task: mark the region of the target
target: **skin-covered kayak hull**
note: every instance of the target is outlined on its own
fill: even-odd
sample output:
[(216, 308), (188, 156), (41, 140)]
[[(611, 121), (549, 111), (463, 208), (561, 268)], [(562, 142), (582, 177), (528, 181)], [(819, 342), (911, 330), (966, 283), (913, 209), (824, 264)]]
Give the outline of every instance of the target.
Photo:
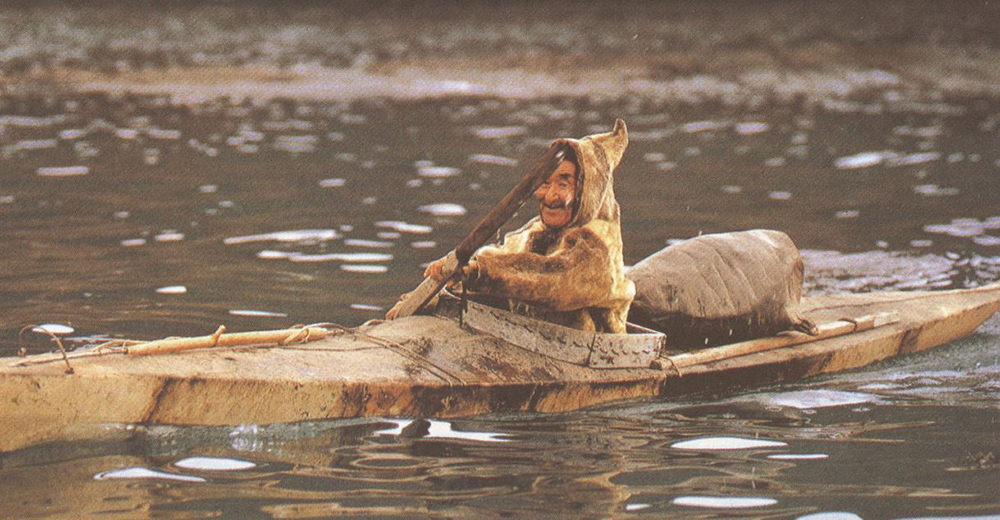
[(882, 312), (896, 312), (899, 321), (879, 328), (684, 368), (683, 372), (647, 368), (595, 369), (558, 360), (461, 327), (456, 320), (434, 316), (414, 316), (339, 333), (320, 341), (285, 347), (219, 347), (162, 355), (135, 357), (112, 355), (74, 360), (72, 375), (59, 363), (13, 367), (18, 358), (0, 359), (0, 451), (9, 451), (44, 442), (92, 435), (112, 424), (238, 425), (360, 417), (453, 417), (495, 412), (562, 412), (613, 401), (704, 392), (719, 393), (737, 388), (797, 380), (820, 374), (859, 368), (881, 360), (946, 344), (969, 335), (1000, 308), (1000, 284), (977, 289), (929, 292), (900, 292), (825, 296), (803, 299), (805, 316), (818, 323)]

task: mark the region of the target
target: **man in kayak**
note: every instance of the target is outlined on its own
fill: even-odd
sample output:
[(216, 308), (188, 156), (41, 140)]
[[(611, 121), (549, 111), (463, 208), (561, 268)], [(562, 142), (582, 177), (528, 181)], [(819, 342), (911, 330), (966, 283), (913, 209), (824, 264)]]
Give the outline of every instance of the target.
[[(506, 235), (501, 243), (480, 248), (464, 269), (466, 287), (470, 292), (506, 300), (512, 311), (578, 329), (603, 332), (624, 333), (628, 310), (635, 293), (634, 285), (624, 274), (619, 206), (613, 192), (613, 174), (628, 144), (626, 124), (618, 119), (612, 132), (563, 141), (569, 146), (567, 156), (535, 193), (541, 213), (521, 228)], [(424, 275), (441, 281), (445, 258), (430, 263)]]

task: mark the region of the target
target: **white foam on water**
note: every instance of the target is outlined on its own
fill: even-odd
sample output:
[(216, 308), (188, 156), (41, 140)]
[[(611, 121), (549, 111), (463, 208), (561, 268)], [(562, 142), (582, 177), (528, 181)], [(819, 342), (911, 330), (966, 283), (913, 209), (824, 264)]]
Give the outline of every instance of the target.
[(61, 177), (80, 176), (89, 174), (90, 170), (88, 166), (69, 166), (65, 167), (39, 167), (37, 170), (37, 175), (45, 177)]
[(528, 128), (524, 126), (506, 126), (502, 127), (482, 127), (472, 130), (477, 137), (485, 139), (499, 139), (513, 137), (528, 133)]
[(775, 499), (763, 497), (732, 497), (710, 496), (683, 496), (672, 499), (672, 504), (682, 506), (721, 509), (751, 508), (772, 506), (778, 502)]
[(255, 463), (236, 459), (209, 457), (190, 457), (174, 462), (173, 465), (180, 468), (201, 470), (206, 471), (237, 471), (250, 469), (257, 466)]
[(120, 245), (124, 247), (134, 247), (141, 246), (146, 244), (146, 239), (140, 238), (133, 239), (127, 239), (120, 241)]
[(677, 163), (673, 161), (665, 161), (657, 164), (657, 169), (663, 171), (669, 171), (674, 169), (677, 167)]
[(151, 470), (146, 468), (138, 467), (134, 467), (124, 469), (107, 471), (95, 474), (93, 478), (97, 480), (126, 479), (158, 479), (179, 481), (186, 482), (208, 482), (203, 478), (194, 476), (180, 475)]
[(34, 139), (32, 140), (23, 140), (16, 142), (13, 149), (22, 150), (40, 150), (56, 148), (58, 145), (58, 139)]
[[(393, 242), (362, 239), (347, 239), (343, 242), (345, 246), (353, 247), (376, 248), (389, 248), (394, 246)], [(398, 238), (399, 234), (397, 232), (394, 238)]]
[(865, 152), (850, 156), (841, 157), (835, 160), (834, 165), (837, 169), (858, 169), (871, 167), (882, 163), (886, 158), (886, 152)]
[(973, 242), (977, 244), (977, 245), (995, 247), (1000, 245), (1000, 237), (988, 236), (981, 236), (973, 238)]
[(738, 134), (745, 135), (750, 135), (765, 132), (770, 128), (768, 124), (764, 122), (743, 122), (735, 125), (735, 130)]
[(330, 254), (322, 254), (310, 255), (302, 254), (290, 256), (289, 260), (293, 262), (324, 262), (331, 261), (354, 262), (379, 262), (393, 260), (393, 255), (382, 253), (332, 253)]
[(58, 115), (47, 117), (17, 116), (13, 115), (4, 115), (0, 117), (0, 127), (5, 126), (35, 128), (41, 128), (61, 123), (65, 121), (68, 116), (62, 115)]
[(783, 166), (787, 163), (787, 159), (783, 157), (774, 157), (766, 160), (765, 162), (765, 166), (770, 167), (778, 167)]
[(735, 450), (782, 447), (787, 446), (787, 443), (761, 439), (749, 439), (733, 437), (708, 437), (704, 438), (694, 439), (674, 443), (670, 447), (675, 449), (716, 451), (717, 450)]
[[(275, 149), (291, 153), (312, 153), (316, 149), (314, 136), (278, 136), (273, 145)], [(314, 140), (302, 139), (298, 137), (312, 137)]]
[[(429, 424), (428, 433), (422, 438), (444, 438), (475, 441), (480, 442), (509, 442), (508, 434), (498, 433), (458, 431), (454, 430), (450, 422), (445, 421), (429, 420)], [(383, 430), (376, 431), (375, 435), (384, 435), (397, 436), (401, 434), (403, 430), (413, 422), (412, 420), (402, 419), (383, 419), (387, 422), (394, 423), (394, 427)]]
[(895, 167), (922, 164), (938, 160), (942, 157), (939, 152), (923, 152), (919, 153), (909, 154), (899, 158), (890, 161), (890, 165)]
[(443, 178), (456, 176), (460, 174), (461, 170), (457, 168), (445, 166), (424, 166), (418, 168), (418, 175), (422, 177), (435, 178)]
[(340, 234), (336, 231), (332, 229), (305, 229), (301, 230), (282, 231), (270, 233), (255, 235), (232, 237), (224, 239), (224, 244), (228, 245), (266, 241), (289, 242), (314, 241), (325, 241), (340, 238)]
[(767, 404), (789, 407), (799, 409), (811, 409), (860, 404), (865, 403), (878, 403), (878, 397), (864, 393), (829, 390), (801, 390), (774, 395), (767, 398)]
[(474, 154), (469, 156), (469, 161), (474, 163), (507, 166), (516, 166), (519, 162), (515, 159), (501, 156), (486, 154)]
[(352, 309), (358, 310), (373, 311), (382, 311), (384, 308), (380, 306), (365, 304), (353, 303), (348, 306)]
[(150, 137), (154, 139), (171, 140), (179, 140), (182, 135), (180, 130), (169, 130), (154, 128), (145, 129), (145, 133)]
[(818, 512), (797, 517), (796, 520), (862, 520), (862, 518), (856, 514), (848, 512)]
[(380, 221), (375, 223), (376, 227), (389, 228), (401, 233), (424, 234), (430, 233), (434, 230), (432, 227), (423, 225), (411, 224), (401, 221)]
[(956, 188), (943, 188), (935, 184), (927, 184), (923, 185), (918, 185), (913, 187), (913, 191), (918, 194), (924, 196), (953, 196), (958, 194), (959, 190)]
[(767, 455), (767, 458), (778, 460), (815, 460), (826, 459), (830, 456), (826, 455), (828, 454), (817, 453), (813, 454), (773, 454)]
[(183, 240), (186, 236), (182, 233), (172, 231), (168, 231), (159, 234), (154, 237), (157, 242), (174, 242)]
[(716, 131), (721, 130), (727, 127), (727, 123), (712, 121), (697, 121), (687, 123), (681, 126), (681, 130), (686, 133), (696, 133), (708, 131)]
[(335, 187), (341, 187), (346, 184), (346, 180), (342, 178), (331, 178), (327, 179), (319, 180), (319, 186), (324, 188)]
[(57, 335), (68, 334), (74, 332), (75, 329), (67, 325), (51, 323), (47, 324), (43, 324), (36, 327), (32, 328), (32, 332), (45, 333), (49, 333)]
[(972, 237), (982, 235), (984, 231), (982, 228), (967, 226), (952, 224), (933, 224), (931, 225), (926, 225), (922, 228), (924, 232), (936, 234), (943, 234), (955, 237)]
[(158, 294), (187, 294), (187, 289), (185, 286), (177, 285), (174, 286), (166, 286), (155, 289)]
[(436, 203), (438, 204), (423, 205), (418, 207), (418, 210), (424, 212), (429, 213), (435, 216), (463, 216), (468, 212), (462, 205), (451, 203)]
[(344, 264), (340, 266), (341, 271), (356, 273), (384, 273), (388, 271), (388, 267), (383, 265), (367, 264)]
[(437, 243), (434, 241), (415, 241), (410, 243), (410, 247), (417, 249), (430, 249), (436, 247)]
[(116, 136), (121, 139), (126, 140), (135, 140), (138, 136), (138, 131), (133, 129), (124, 128), (120, 128), (115, 131)]
[(269, 250), (262, 250), (256, 254), (256, 257), (262, 259), (281, 259), (292, 258), (301, 254), (297, 252), (292, 252)]
[(287, 317), (288, 315), (284, 313), (258, 310), (236, 309), (232, 309), (227, 312), (231, 315), (236, 316), (259, 317)]
[(86, 136), (88, 132), (82, 129), (67, 129), (60, 131), (58, 135), (60, 139), (67, 140), (73, 140), (81, 138)]
[(627, 511), (636, 511), (646, 509), (650, 507), (650, 504), (640, 503), (634, 503), (632, 504), (626, 504), (625, 509)]

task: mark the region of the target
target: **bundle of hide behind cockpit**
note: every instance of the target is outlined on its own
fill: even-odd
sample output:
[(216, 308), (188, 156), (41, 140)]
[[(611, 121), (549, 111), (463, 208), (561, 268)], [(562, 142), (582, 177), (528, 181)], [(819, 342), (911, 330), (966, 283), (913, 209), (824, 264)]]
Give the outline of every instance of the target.
[(626, 274), (636, 285), (636, 295), (629, 313), (629, 321), (667, 333), (667, 349), (685, 350), (737, 342), (790, 330), (812, 333), (816, 326), (803, 318), (799, 309), (803, 276), (803, 265), (797, 248), (786, 234), (768, 229), (699, 236), (662, 249), (632, 267)]

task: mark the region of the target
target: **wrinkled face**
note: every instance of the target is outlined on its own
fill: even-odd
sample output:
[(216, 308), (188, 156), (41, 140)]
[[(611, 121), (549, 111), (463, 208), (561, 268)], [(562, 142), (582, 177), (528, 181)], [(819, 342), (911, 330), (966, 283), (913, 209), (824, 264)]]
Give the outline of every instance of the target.
[(577, 177), (577, 169), (574, 161), (561, 161), (555, 170), (550, 176), (538, 189), (535, 194), (539, 202), (542, 222), (548, 227), (557, 229), (566, 226), (572, 218), (575, 200)]

